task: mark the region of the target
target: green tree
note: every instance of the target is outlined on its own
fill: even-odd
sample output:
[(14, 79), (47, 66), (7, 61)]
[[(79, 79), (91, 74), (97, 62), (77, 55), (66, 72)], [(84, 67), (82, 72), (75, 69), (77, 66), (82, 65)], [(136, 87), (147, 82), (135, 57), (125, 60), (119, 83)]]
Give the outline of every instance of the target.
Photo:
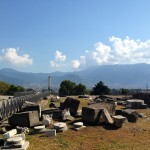
[(124, 88), (120, 89), (122, 95), (126, 95), (129, 94), (130, 90), (129, 89), (125, 89)]
[(61, 82), (59, 92), (59, 96), (65, 96), (74, 95), (74, 92), (76, 84), (75, 83), (70, 81), (71, 80), (65, 80)]
[(0, 94), (3, 95), (7, 94), (8, 88), (9, 90), (10, 85), (5, 82), (1, 81), (0, 82)]
[(81, 84), (76, 85), (75, 88), (75, 93), (73, 94), (78, 95), (84, 95), (86, 92), (86, 86), (80, 83)]
[(22, 92), (26, 90), (23, 88), (24, 87), (14, 85), (10, 85), (10, 86), (7, 92), (8, 95), (14, 95), (15, 92)]
[(97, 83), (93, 88), (91, 92), (92, 95), (100, 95), (109, 94), (110, 90), (106, 85), (103, 85), (105, 84), (101, 81)]

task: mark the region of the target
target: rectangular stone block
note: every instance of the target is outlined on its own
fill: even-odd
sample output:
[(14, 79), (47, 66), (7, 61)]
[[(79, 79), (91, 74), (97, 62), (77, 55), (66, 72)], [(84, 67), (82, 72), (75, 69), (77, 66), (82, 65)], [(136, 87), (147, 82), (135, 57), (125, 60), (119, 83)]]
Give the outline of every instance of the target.
[(25, 111), (23, 112), (28, 111), (38, 111), (39, 115), (39, 118), (41, 118), (41, 106), (39, 105), (32, 105), (30, 106), (24, 106), (22, 109), (22, 111)]
[(14, 127), (18, 126), (23, 127), (32, 127), (38, 125), (39, 125), (39, 118), (38, 111), (30, 111), (26, 112), (23, 112), (14, 114), (10, 117), (8, 119), (9, 124)]
[(82, 107), (82, 119), (87, 122), (91, 123), (95, 123), (99, 121), (100, 116), (101, 112), (101, 110), (106, 109), (110, 115), (114, 115), (115, 113), (115, 104), (109, 103), (95, 103), (97, 104), (92, 104), (85, 107)]

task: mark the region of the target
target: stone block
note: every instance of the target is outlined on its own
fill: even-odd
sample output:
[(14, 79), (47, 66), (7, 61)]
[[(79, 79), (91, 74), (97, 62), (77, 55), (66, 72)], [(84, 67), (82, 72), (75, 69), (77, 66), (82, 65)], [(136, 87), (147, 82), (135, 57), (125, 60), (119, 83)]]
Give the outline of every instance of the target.
[(80, 102), (79, 100), (73, 98), (67, 97), (65, 101), (64, 102), (63, 104), (62, 102), (60, 109), (65, 110), (63, 109), (68, 109), (69, 108), (71, 115), (75, 116), (77, 113)]
[(112, 117), (114, 121), (114, 125), (118, 128), (122, 127), (122, 125), (126, 119), (127, 118), (120, 115), (115, 115), (117, 116), (112, 116)]
[(38, 111), (30, 111), (26, 112), (23, 112), (14, 114), (10, 117), (8, 119), (9, 124), (14, 127), (18, 126), (23, 127), (32, 127), (38, 125), (39, 125), (39, 118)]
[(49, 137), (56, 136), (56, 129), (50, 129), (46, 131), (45, 130), (45, 135)]
[(29, 141), (25, 141), (20, 148), (15, 148), (12, 146), (13, 147), (8, 146), (10, 147), (6, 147), (6, 146), (1, 148), (1, 149), (8, 150), (27, 150), (29, 146)]
[(22, 106), (22, 110), (23, 112), (28, 111), (38, 111), (39, 115), (39, 118), (41, 118), (41, 106), (39, 105), (30, 105), (32, 106), (28, 105), (23, 107)]
[(16, 134), (17, 134), (17, 130), (15, 129), (13, 129), (3, 134), (3, 138), (4, 140), (10, 138)]
[(100, 120), (99, 118), (100, 122), (101, 122), (110, 123), (108, 124), (113, 124), (113, 120), (110, 115), (108, 111), (106, 110), (108, 109), (103, 109), (101, 112), (100, 116)]
[(92, 104), (85, 107), (82, 107), (82, 117), (83, 121), (91, 123), (95, 123), (99, 122), (100, 115), (102, 110), (106, 109), (110, 115), (114, 115), (115, 113), (115, 106), (116, 108), (115, 104), (109, 103), (95, 103), (97, 104)]
[(122, 116), (126, 117), (129, 122), (136, 122), (138, 118), (138, 114), (135, 110), (131, 109), (126, 109), (122, 111)]

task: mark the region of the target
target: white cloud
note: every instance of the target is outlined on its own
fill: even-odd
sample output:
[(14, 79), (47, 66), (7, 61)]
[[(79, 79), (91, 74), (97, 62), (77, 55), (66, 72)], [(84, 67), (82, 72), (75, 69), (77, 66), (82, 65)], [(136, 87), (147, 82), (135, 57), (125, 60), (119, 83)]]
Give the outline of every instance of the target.
[(130, 39), (128, 36), (123, 39), (113, 36), (109, 38), (110, 44), (111, 45), (106, 45), (101, 42), (96, 43), (95, 46), (94, 50), (90, 51), (85, 51), (85, 55), (84, 56), (80, 56), (80, 58), (73, 61), (72, 62), (72, 67), (76, 69), (80, 69), (84, 67), (88, 67), (94, 65), (113, 64), (127, 64), (146, 63), (150, 63), (150, 40), (144, 41), (144, 42), (138, 39), (139, 40)]
[(65, 61), (66, 60), (66, 56), (62, 54), (63, 53), (57, 50), (55, 53), (55, 60), (58, 61)]
[(80, 66), (80, 61), (78, 60), (72, 60), (71, 62), (74, 69), (78, 69)]
[(63, 53), (57, 50), (56, 52), (55, 50), (55, 60), (50, 61), (50, 66), (54, 68), (59, 67), (65, 66), (65, 64), (61, 62), (65, 62), (67, 58), (66, 59), (66, 55), (62, 54)]
[(10, 64), (19, 65), (30, 65), (34, 62), (33, 61), (28, 54), (19, 55), (18, 52), (19, 54), (19, 49), (13, 48), (6, 48), (8, 49), (3, 49), (2, 51), (2, 55), (0, 57), (0, 61), (4, 61), (10, 63)]

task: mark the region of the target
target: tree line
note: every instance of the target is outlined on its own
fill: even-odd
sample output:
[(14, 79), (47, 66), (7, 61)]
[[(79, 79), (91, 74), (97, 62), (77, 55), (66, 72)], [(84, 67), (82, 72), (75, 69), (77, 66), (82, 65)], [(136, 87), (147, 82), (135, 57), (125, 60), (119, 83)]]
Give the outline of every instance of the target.
[(14, 95), (15, 92), (21, 92), (25, 91), (25, 88), (21, 86), (13, 85), (7, 83), (2, 81), (0, 81), (0, 95)]

